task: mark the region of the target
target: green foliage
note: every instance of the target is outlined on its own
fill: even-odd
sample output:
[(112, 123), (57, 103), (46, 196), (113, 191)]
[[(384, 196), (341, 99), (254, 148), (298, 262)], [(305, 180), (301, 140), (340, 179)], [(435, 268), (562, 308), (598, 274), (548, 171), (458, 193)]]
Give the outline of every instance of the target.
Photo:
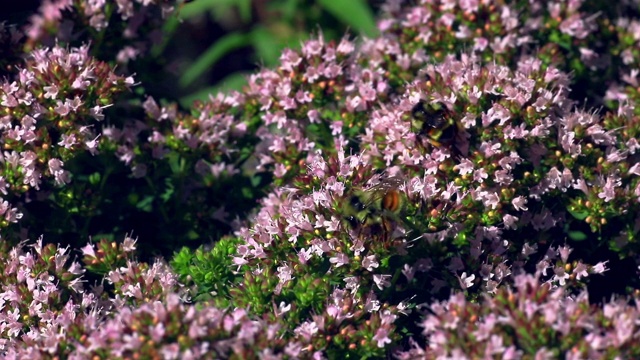
[(195, 285), (197, 290), (194, 296), (196, 300), (200, 301), (211, 300), (224, 307), (230, 305), (227, 301), (229, 294), (230, 285), (234, 283), (238, 276), (237, 272), (233, 271), (234, 267), (232, 258), (236, 253), (237, 245), (241, 243), (241, 239), (233, 237), (224, 237), (215, 243), (209, 252), (203, 247), (194, 250), (184, 247), (178, 252), (174, 254), (171, 264), (174, 270), (181, 278), (186, 283), (191, 283)]

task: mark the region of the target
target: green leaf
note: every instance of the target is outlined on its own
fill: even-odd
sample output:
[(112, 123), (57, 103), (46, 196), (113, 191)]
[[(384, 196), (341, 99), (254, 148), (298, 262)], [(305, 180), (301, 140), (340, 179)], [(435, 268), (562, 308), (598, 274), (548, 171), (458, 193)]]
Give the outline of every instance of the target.
[(194, 230), (190, 230), (186, 235), (188, 240), (196, 240), (200, 238), (200, 235)]
[(101, 174), (100, 172), (96, 172), (89, 175), (89, 183), (95, 186), (96, 185), (100, 183), (101, 178)]
[(376, 36), (378, 32), (375, 23), (374, 17), (371, 9), (364, 0), (350, 0), (346, 1), (328, 0), (318, 0), (317, 2), (327, 11), (344, 23), (352, 27), (359, 32), (370, 37)]
[(174, 186), (170, 178), (166, 178), (165, 181), (166, 188), (164, 192), (160, 195), (160, 197), (165, 203), (169, 201), (175, 190)]
[(582, 61), (578, 58), (575, 58), (571, 60), (571, 69), (578, 75), (584, 74), (586, 71), (586, 67)]
[(154, 200), (154, 196), (150, 195), (147, 195), (140, 201), (136, 204), (136, 207), (141, 210), (147, 212), (151, 212), (153, 207), (152, 206)]
[(247, 199), (251, 199), (253, 198), (253, 194), (252, 189), (251, 189), (247, 187), (243, 187), (241, 190), (243, 197)]
[(182, 247), (179, 252), (174, 252), (173, 258), (170, 263), (174, 270), (179, 274), (183, 276), (189, 275), (185, 272), (187, 272), (190, 265), (193, 257), (193, 253), (186, 247)]
[(554, 43), (567, 50), (571, 50), (571, 44), (568, 37), (558, 31), (554, 31), (550, 34), (549, 38), (550, 42)]
[(240, 149), (240, 153), (236, 162), (238, 164), (240, 164), (246, 161), (249, 157), (253, 155), (254, 149), (255, 148), (247, 146)]
[(249, 45), (250, 41), (250, 37), (245, 34), (237, 33), (231, 33), (222, 37), (215, 43), (190, 66), (183, 74), (179, 81), (181, 86), (185, 87), (192, 84), (197, 79), (201, 76), (210, 68), (224, 56), (233, 50)]
[(567, 208), (567, 210), (575, 219), (579, 220), (583, 221), (582, 220), (586, 219), (589, 214), (588, 212), (584, 211), (578, 211), (572, 210), (569, 208)]
[(253, 187), (257, 188), (260, 184), (262, 180), (260, 176), (254, 176), (250, 177), (250, 182)]
[(186, 163), (185, 159), (179, 156), (179, 154), (172, 152), (167, 155), (168, 161), (173, 174), (182, 174), (184, 171), (186, 164)]
[(579, 231), (569, 231), (568, 233), (568, 237), (573, 240), (576, 241), (583, 241), (587, 239), (587, 235), (583, 232)]

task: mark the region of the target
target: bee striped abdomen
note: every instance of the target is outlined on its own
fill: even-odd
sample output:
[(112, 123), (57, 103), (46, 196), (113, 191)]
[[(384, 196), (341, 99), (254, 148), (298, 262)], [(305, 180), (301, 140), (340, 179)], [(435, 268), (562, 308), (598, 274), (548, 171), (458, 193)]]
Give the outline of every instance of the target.
[(398, 191), (396, 190), (390, 190), (385, 193), (385, 194), (382, 199), (382, 208), (389, 211), (394, 212), (398, 210), (400, 206), (400, 195)]

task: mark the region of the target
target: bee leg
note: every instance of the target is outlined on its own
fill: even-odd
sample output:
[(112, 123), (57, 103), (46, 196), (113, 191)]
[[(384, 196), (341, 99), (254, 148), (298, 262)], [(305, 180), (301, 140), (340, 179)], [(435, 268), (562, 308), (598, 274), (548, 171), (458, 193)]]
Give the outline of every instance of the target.
[(427, 138), (427, 142), (432, 146), (437, 148), (442, 147), (442, 143), (441, 143), (436, 140), (429, 138)]
[(365, 236), (367, 235), (364, 231), (369, 215), (370, 214), (365, 214), (365, 215), (360, 222), (359, 226), (358, 237), (361, 238), (363, 237), (361, 236)]
[(392, 230), (392, 225), (389, 219), (385, 218), (383, 218), (382, 221), (382, 226), (383, 238), (386, 240), (390, 239), (393, 229)]
[[(416, 143), (421, 150), (423, 150), (424, 154), (427, 155), (430, 153), (430, 147), (434, 146), (433, 145), (430, 140), (423, 138), (425, 137), (420, 137), (422, 138), (417, 139)], [(426, 145), (425, 143), (426, 141)]]

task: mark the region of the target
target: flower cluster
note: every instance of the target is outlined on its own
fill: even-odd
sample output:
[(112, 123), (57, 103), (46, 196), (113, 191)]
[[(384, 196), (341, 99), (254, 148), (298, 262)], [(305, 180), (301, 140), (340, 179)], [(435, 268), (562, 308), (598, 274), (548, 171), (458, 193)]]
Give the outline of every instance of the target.
[[(150, 356), (170, 359), (227, 357), (231, 352), (243, 358), (253, 358), (273, 353), (297, 356), (303, 350), (301, 345), (284, 342), (280, 336), (282, 325), (277, 321), (251, 319), (243, 309), (224, 310), (209, 306), (186, 305), (183, 292), (175, 281), (175, 275), (164, 265), (158, 262), (150, 266), (130, 260), (125, 267), (119, 267), (114, 263), (104, 279), (109, 285), (88, 287), (83, 275), (86, 271), (78, 262), (69, 262), (69, 250), (51, 245), (44, 245), (41, 238), (28, 251), (23, 245), (10, 249), (3, 242), (0, 256), (5, 266), (0, 282), (3, 290), (0, 294), (0, 341), (3, 358), (18, 359), (27, 357), (42, 358), (61, 356), (70, 358)], [(98, 247), (114, 249), (107, 254), (99, 248), (96, 252), (90, 244), (84, 249), (85, 255), (84, 261), (89, 269), (106, 257), (128, 257), (135, 248), (135, 241), (127, 237), (122, 244), (102, 242)]]
[(501, 288), (494, 296), (485, 298), (482, 304), (470, 302), (461, 294), (452, 295), (448, 300), (430, 305), (429, 312), (420, 323), (423, 338), (418, 341), (412, 341), (412, 349), (396, 353), (397, 359), (486, 358), (499, 356), (505, 359), (549, 359), (553, 358), (580, 359), (634, 358), (640, 355), (638, 344), (638, 307), (621, 300), (611, 300), (600, 308), (594, 308), (589, 302), (586, 292), (571, 296), (562, 288), (554, 288), (540, 281), (537, 275), (517, 275), (514, 280), (514, 287)]
[[(133, 85), (133, 79), (116, 75), (110, 66), (96, 60), (88, 54), (88, 46), (68, 50), (60, 47), (46, 48), (33, 51), (30, 57), (19, 71), (15, 80), (3, 80), (0, 84), (0, 114), (2, 134), (0, 140), (3, 150), (1, 160), (3, 172), (0, 178), (0, 192), (12, 201), (32, 189), (39, 190), (44, 177), (52, 186), (61, 186), (71, 181), (71, 175), (64, 167), (65, 162), (74, 158), (80, 152), (86, 151), (94, 154), (98, 149), (100, 135), (92, 127), (104, 118), (103, 110), (111, 104), (115, 96)], [(4, 199), (0, 227), (7, 227), (9, 223), (17, 221), (22, 215)]]
[[(301, 353), (301, 348), (295, 344), (285, 344), (279, 337), (280, 333), (279, 324), (250, 319), (244, 309), (222, 310), (210, 306), (198, 307), (186, 304), (175, 294), (170, 294), (162, 301), (149, 302), (135, 308), (120, 307), (118, 313), (95, 329), (90, 329), (73, 351), (69, 353), (69, 357), (84, 358), (100, 357), (109, 358), (127, 358), (144, 357), (166, 359), (206, 359), (227, 358), (231, 353), (240, 358), (252, 359), (269, 356), (276, 358), (286, 354), (293, 357)], [(7, 354), (18, 357), (33, 354), (31, 350), (26, 349)]]
[[(0, 257), (7, 266), (0, 278), (0, 340), (6, 357), (201, 358), (380, 358), (393, 355), (399, 358), (591, 358), (638, 357), (638, 307), (629, 305), (639, 294), (640, 144), (638, 21), (632, 10), (625, 19), (593, 2), (567, 1), (554, 2), (425, 0), (418, 4), (387, 1), (379, 26), (381, 35), (373, 39), (328, 41), (322, 33), (281, 55), (279, 66), (250, 75), (244, 91), (212, 96), (186, 112), (173, 103), (139, 93), (128, 94), (125, 106), (113, 107), (106, 122), (104, 109), (117, 101), (133, 83), (132, 78), (116, 75), (110, 66), (89, 56), (89, 48), (39, 48), (46, 30), (69, 29), (72, 37), (84, 21), (99, 51), (112, 28), (123, 33), (123, 43), (106, 46), (104, 55), (138, 35), (151, 35), (153, 10), (166, 9), (174, 2), (88, 2), (47, 0), (29, 31), (30, 57), (23, 66), (9, 63), (10, 78), (0, 83), (1, 180), (3, 241), (50, 230), (70, 243), (92, 234), (98, 240), (81, 248), (84, 266), (69, 261), (69, 248), (35, 242), (33, 252), (1, 242)], [(170, 263), (137, 261), (133, 250), (143, 250), (146, 257), (211, 240), (212, 244), (197, 250), (181, 249)], [(132, 229), (142, 239), (113, 242), (113, 236)], [(26, 209), (21, 231), (3, 231), (22, 216), (20, 207)], [(608, 289), (597, 288), (598, 280), (611, 283)], [(102, 284), (87, 288), (88, 280)]]
[[(373, 292), (382, 309), (394, 303), (396, 315), (420, 301), (432, 301), (441, 289), (462, 289), (467, 294), (495, 294), (502, 285), (511, 283), (510, 274), (537, 267), (552, 284), (583, 289), (588, 273), (602, 273), (606, 270), (602, 262), (592, 267), (580, 261), (568, 261), (572, 248), (553, 246), (556, 241), (604, 238), (600, 245), (636, 253), (632, 228), (621, 224), (634, 223), (638, 203), (635, 146), (637, 128), (633, 114), (623, 109), (602, 115), (574, 108), (575, 102), (569, 97), (573, 79), (549, 62), (535, 54), (512, 57), (510, 61), (493, 63), (475, 54), (443, 57), (438, 63), (412, 48), (405, 61), (394, 38), (384, 37), (365, 42), (352, 60), (362, 67), (350, 66), (345, 82), (335, 81), (329, 89), (337, 93), (335, 105), (341, 116), (339, 122), (326, 122), (336, 138), (337, 151), (323, 147), (316, 152), (308, 151), (302, 162), (297, 150), (281, 146), (282, 152), (292, 155), (276, 162), (276, 174), (294, 169), (293, 187), (279, 189), (265, 199), (251, 227), (240, 232), (247, 244), (239, 246), (234, 261), (239, 269), (252, 269), (236, 299), (264, 311), (257, 304), (277, 301), (304, 278), (304, 272), (328, 268), (325, 277), (367, 300)], [(456, 137), (451, 146), (435, 145), (421, 129), (413, 128), (412, 111), (420, 102), (445, 108), (446, 121), (454, 123)], [(554, 20), (563, 14), (572, 19), (555, 23), (566, 35), (586, 40), (595, 27), (593, 19), (577, 11), (579, 3), (562, 10), (552, 8)], [(393, 178), (405, 203), (399, 215), (376, 209), (364, 214), (348, 209), (385, 200), (386, 178)], [(289, 71), (289, 76), (263, 71), (270, 76), (270, 87), (305, 85), (306, 76), (297, 81), (297, 71)], [(287, 53), (280, 70), (305, 65), (307, 47), (318, 45), (313, 41), (304, 45), (301, 55)], [(417, 80), (400, 90), (399, 80), (413, 67), (418, 68)], [(376, 189), (384, 192), (360, 203), (353, 198)], [(378, 109), (363, 101), (369, 97), (389, 102)], [(581, 248), (575, 255), (597, 259), (596, 253)], [(246, 291), (259, 275), (261, 283), (254, 292)], [(283, 128), (298, 123), (282, 116)], [(418, 289), (430, 288), (432, 295), (425, 296)], [(343, 152), (363, 151), (361, 155), (347, 156)], [(271, 289), (274, 295), (265, 298), (264, 289)], [(410, 284), (399, 281), (401, 272)], [(349, 97), (348, 91), (356, 89), (360, 92)], [(271, 97), (262, 102), (272, 107)], [(281, 144), (299, 145), (291, 140)], [(407, 305), (399, 299), (412, 299)]]
[(0, 295), (1, 310), (0, 341), (5, 352), (17, 347), (33, 347), (41, 351), (54, 352), (60, 347), (64, 347), (70, 340), (66, 335), (84, 321), (95, 321), (100, 315), (100, 311), (83, 313), (98, 303), (98, 299), (94, 294), (84, 293), (82, 276), (84, 269), (76, 262), (69, 262), (69, 249), (57, 247), (51, 244), (44, 246), (41, 237), (33, 246), (33, 251), (25, 251), (24, 245), (10, 249), (4, 241), (0, 253), (4, 267), (1, 281), (3, 290)]
[[(453, 233), (462, 229), (454, 224), (442, 231), (420, 235), (420, 223), (413, 220), (425, 215), (422, 208), (408, 211), (417, 213), (410, 216), (392, 213), (375, 207), (376, 190), (385, 180), (368, 165), (362, 156), (349, 156), (339, 153), (337, 158), (330, 157), (326, 163), (320, 156), (310, 162), (307, 174), (294, 181), (295, 187), (274, 193), (266, 199), (251, 228), (240, 231), (245, 243), (238, 246), (231, 265), (244, 272), (244, 276), (234, 279), (239, 287), (230, 291), (234, 306), (249, 307), (258, 315), (273, 310), (265, 304), (291, 301), (292, 309), (289, 315), (298, 318), (307, 311), (320, 308), (327, 297), (333, 302), (343, 301), (341, 292), (331, 292), (327, 285), (333, 283), (350, 295), (349, 303), (362, 304), (366, 314), (348, 312), (349, 307), (341, 307), (350, 324), (341, 324), (332, 307), (325, 307), (321, 322), (314, 318), (313, 324), (326, 331), (318, 331), (314, 346), (341, 347), (345, 341), (325, 326), (333, 325), (339, 333), (358, 322), (360, 316), (365, 316), (354, 335), (361, 345), (347, 350), (364, 355), (386, 342), (391, 342), (397, 328), (411, 327), (410, 313), (418, 304), (428, 303), (456, 288), (474, 298), (479, 294), (494, 294), (502, 285), (513, 283), (512, 275), (535, 267), (549, 284), (572, 291), (583, 289), (590, 274), (602, 274), (606, 269), (605, 264), (588, 265), (579, 260), (568, 260), (573, 250), (569, 246), (549, 247), (533, 241), (521, 242), (502, 237), (503, 230), (495, 226), (476, 226), (468, 246), (447, 243)], [(365, 325), (384, 315), (395, 321), (381, 322), (384, 335), (370, 333)], [(356, 201), (369, 202), (370, 209), (358, 212)], [(314, 283), (312, 275), (320, 271), (326, 273)], [(324, 343), (328, 335), (334, 343)], [(199, 279), (205, 287), (209, 281)]]
[(618, 37), (618, 44), (613, 50), (617, 62), (621, 63), (621, 73), (620, 78), (610, 84), (605, 95), (606, 104), (613, 109), (617, 108), (619, 104), (622, 108), (634, 107), (630, 110), (637, 116), (640, 112), (639, 108), (631, 105), (637, 103), (640, 99), (640, 92), (638, 89), (640, 85), (638, 76), (640, 72), (640, 52), (638, 49), (640, 26), (640, 20), (632, 18), (622, 17), (615, 22), (616, 33)]
[[(152, 45), (160, 43), (162, 37), (160, 27), (169, 14), (173, 13), (180, 2), (173, 0), (120, 0), (114, 3), (105, 1), (97, 1), (81, 2), (70, 0), (43, 0), (38, 13), (32, 16), (29, 25), (25, 31), (28, 38), (29, 48), (35, 48), (39, 45), (52, 46), (58, 42), (77, 45), (78, 41), (83, 42), (90, 40), (101, 40), (101, 45), (95, 47), (105, 54), (116, 52), (116, 59), (118, 63), (125, 64), (148, 53)], [(119, 38), (121, 42), (113, 43), (104, 40), (111, 38)]]
[[(610, 54), (618, 43), (614, 41), (615, 33), (611, 29), (611, 17), (598, 16), (600, 11), (607, 10), (615, 17), (616, 8), (580, 1), (556, 1), (546, 3), (499, 1), (428, 1), (416, 6), (400, 6), (395, 2), (390, 2), (384, 7), (389, 15), (380, 22), (380, 27), (385, 33), (386, 37), (378, 42), (376, 53), (380, 56), (393, 58), (398, 63), (392, 64), (390, 69), (397, 67), (417, 71), (423, 67), (423, 59), (443, 60), (447, 55), (470, 51), (480, 57), (484, 63), (496, 62), (513, 67), (521, 54), (533, 54), (546, 65), (553, 65), (568, 73), (573, 72), (575, 84), (583, 84), (589, 89), (577, 89), (576, 99), (583, 101), (589, 90), (589, 96), (601, 96), (600, 91), (608, 81), (616, 80), (616, 73), (602, 71), (619, 63), (611, 61)], [(401, 76), (395, 81), (408, 81), (410, 77)], [(622, 4), (617, 10), (623, 14)]]
[[(524, 227), (530, 220), (519, 212), (535, 213), (536, 229), (541, 221), (564, 227), (564, 211), (552, 213), (541, 206), (529, 211), (527, 189), (540, 185), (539, 195), (547, 194), (546, 186), (565, 193), (569, 182), (580, 178), (579, 174), (568, 174), (566, 168), (574, 165), (565, 158), (539, 164), (537, 159), (555, 151), (546, 141), (552, 136), (564, 136), (564, 149), (585, 140), (574, 136), (574, 129), (558, 130), (560, 119), (574, 104), (569, 98), (569, 77), (555, 66), (567, 62), (540, 60), (541, 52), (517, 57), (512, 53), (504, 65), (482, 64), (489, 61), (475, 48), (466, 60), (458, 61), (449, 57), (437, 65), (418, 48), (403, 48), (404, 41), (411, 42), (416, 38), (393, 37), (395, 27), (383, 28), (387, 36), (365, 42), (358, 53), (353, 53), (353, 44), (345, 39), (338, 44), (325, 42), (322, 36), (306, 43), (300, 53), (290, 50), (284, 51), (278, 70), (265, 69), (250, 78), (249, 86), (243, 94), (220, 95), (196, 107), (197, 114), (182, 115), (171, 105), (160, 107), (150, 98), (143, 104), (149, 117), (145, 124), (133, 120), (121, 129), (108, 130), (105, 135), (116, 143), (118, 157), (132, 167), (134, 176), (145, 176), (149, 163), (177, 152), (188, 170), (206, 176), (188, 185), (186, 195), (195, 210), (211, 199), (202, 193), (211, 190), (211, 185), (230, 177), (237, 183), (246, 161), (259, 163), (256, 170), (273, 172), (277, 185), (284, 185), (296, 174), (304, 172), (314, 148), (331, 153), (335, 137), (349, 139), (354, 150), (368, 147), (374, 157), (380, 152), (387, 167), (397, 155), (403, 167), (414, 164), (428, 165), (426, 182), (438, 178), (426, 198), (440, 195), (447, 184), (454, 194), (471, 194), (475, 201), (449, 215), (481, 214), (478, 208), (489, 205), (493, 209), (509, 203), (517, 212), (491, 211), (481, 222), (488, 227), (505, 221), (507, 228)], [(491, 159), (484, 158), (484, 149), (459, 165), (454, 157), (426, 147), (419, 156), (421, 142), (406, 116), (419, 99), (430, 102), (441, 102), (453, 112), (449, 118), (467, 128), (460, 133), (462, 140), (457, 146), (470, 155), (468, 139), (462, 137), (480, 136), (489, 140), (478, 145), (491, 152)], [(586, 41), (595, 24), (576, 4), (557, 7), (525, 9), (541, 16), (545, 22), (544, 29), (559, 27), (564, 35)], [(596, 230), (616, 215), (599, 204), (590, 211), (578, 203), (572, 213)], [(500, 5), (501, 19), (491, 29), (519, 29), (523, 39), (514, 40), (513, 47), (539, 28), (540, 24), (518, 25), (508, 5)], [(407, 9), (407, 18), (414, 12), (426, 12), (424, 16), (429, 19), (439, 11), (452, 14), (497, 11), (500, 7), (429, 6)], [(213, 206), (208, 212), (199, 211), (198, 223), (213, 218), (226, 225), (234, 215), (243, 215), (247, 209), (230, 211), (226, 206)], [(598, 174), (584, 179), (584, 183), (594, 183), (593, 177), (605, 177), (594, 194), (604, 194), (604, 185), (618, 185), (617, 179), (606, 179), (607, 174)], [(563, 185), (546, 184), (546, 169), (562, 173)], [(403, 93), (407, 96), (382, 109), (371, 108), (374, 102), (394, 98)], [(590, 167), (603, 154), (613, 149), (592, 152), (585, 164)], [(446, 176), (430, 173), (443, 162), (447, 163)], [(415, 31), (410, 20), (396, 24), (407, 32)], [(531, 130), (538, 142), (521, 147)], [(406, 82), (418, 72), (418, 81), (406, 88)], [(498, 181), (498, 186), (482, 190), (478, 186)], [(626, 119), (616, 119), (605, 131), (611, 130)], [(206, 225), (197, 225), (194, 231), (199, 234), (207, 230)], [(629, 197), (635, 184), (630, 178), (619, 183), (630, 183)], [(470, 182), (461, 178), (472, 173), (475, 178)], [(636, 133), (631, 131), (624, 136), (630, 140)], [(265, 184), (264, 177), (250, 182)], [(526, 179), (511, 178), (521, 172)], [(633, 163), (626, 162), (622, 167), (633, 168)], [(522, 194), (512, 191), (522, 185)], [(238, 203), (219, 194), (228, 203)], [(497, 151), (494, 146), (510, 144)], [(583, 234), (570, 230), (575, 238)], [(360, 65), (347, 67), (345, 61)], [(483, 127), (474, 126), (479, 118)], [(426, 21), (437, 30), (438, 24)], [(409, 179), (419, 174), (404, 174)], [(619, 206), (613, 201), (607, 208)], [(428, 41), (427, 47), (439, 43)], [(576, 156), (575, 145), (570, 156)], [(426, 164), (426, 151), (431, 158)], [(509, 66), (518, 68), (513, 74)]]

